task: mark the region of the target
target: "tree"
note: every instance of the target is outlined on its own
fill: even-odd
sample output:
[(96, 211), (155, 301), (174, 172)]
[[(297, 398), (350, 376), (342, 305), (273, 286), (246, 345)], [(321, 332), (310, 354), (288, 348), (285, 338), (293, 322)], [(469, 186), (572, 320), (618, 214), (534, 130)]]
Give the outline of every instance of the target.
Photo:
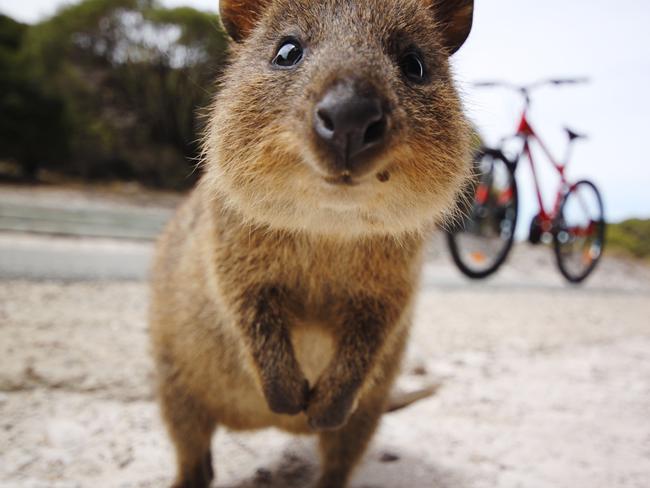
[[(200, 153), (199, 135), (201, 127), (198, 109), (207, 105), (211, 97), (213, 82), (226, 57), (227, 41), (217, 16), (188, 8), (164, 9), (154, 0), (86, 0), (74, 5), (65, 7), (50, 19), (24, 30), (20, 55), (25, 61), (25, 72), (43, 90), (43, 95), (61, 103), (66, 123), (69, 157), (64, 161), (48, 162), (50, 169), (87, 179), (114, 178), (139, 181), (152, 186), (170, 188), (189, 187), (195, 179), (193, 167)], [(34, 120), (33, 115), (23, 111), (11, 117)], [(37, 140), (45, 135), (39, 127)]]
[(25, 63), (21, 56), (21, 51), (28, 26), (14, 21), (6, 16), (0, 15), (0, 114), (0, 158), (16, 160), (20, 165), (24, 177), (30, 180), (35, 179), (40, 165), (53, 163), (68, 156), (67, 146), (68, 134), (64, 116), (63, 102), (57, 97), (45, 94), (37, 82), (31, 78), (25, 69)]

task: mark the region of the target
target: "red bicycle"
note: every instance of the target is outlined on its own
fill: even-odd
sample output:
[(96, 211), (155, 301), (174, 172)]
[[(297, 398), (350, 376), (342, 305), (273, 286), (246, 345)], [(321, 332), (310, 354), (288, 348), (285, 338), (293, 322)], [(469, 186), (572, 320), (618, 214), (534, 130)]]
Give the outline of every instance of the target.
[[(555, 86), (581, 83), (586, 80), (574, 79), (553, 79), (525, 86), (519, 86), (502, 82), (480, 82), (473, 86), (484, 88), (502, 87), (517, 91), (524, 98), (524, 107), (516, 133), (512, 136), (504, 138), (498, 148), (481, 147), (475, 159), (476, 186), (472, 205), (465, 219), (447, 232), (447, 239), (454, 262), (463, 273), (471, 278), (483, 278), (495, 272), (505, 261), (513, 245), (518, 213), (518, 193), (515, 174), (519, 162), (524, 155), (529, 160), (539, 206), (539, 211), (530, 224), (529, 240), (532, 244), (553, 243), (557, 264), (562, 275), (571, 283), (580, 283), (592, 272), (602, 255), (605, 238), (605, 222), (602, 198), (595, 184), (585, 179), (570, 184), (565, 174), (574, 141), (586, 137), (567, 128), (568, 144), (564, 162), (557, 162), (529, 123), (527, 115), (531, 104), (531, 92), (539, 87), (551, 85)], [(544, 204), (531, 148), (533, 142), (537, 144), (558, 173), (560, 181), (553, 207), (547, 210)], [(524, 143), (514, 159), (509, 159), (502, 149), (504, 142), (519, 137)]]

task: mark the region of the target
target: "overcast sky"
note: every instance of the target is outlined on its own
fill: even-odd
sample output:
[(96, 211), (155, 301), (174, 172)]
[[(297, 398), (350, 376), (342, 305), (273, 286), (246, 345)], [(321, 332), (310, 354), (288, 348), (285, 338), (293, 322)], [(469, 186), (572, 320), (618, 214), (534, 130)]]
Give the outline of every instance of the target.
[[(530, 120), (558, 158), (563, 155), (566, 143), (562, 128), (565, 124), (590, 135), (590, 140), (577, 143), (568, 173), (571, 178), (590, 177), (603, 189), (608, 219), (617, 220), (633, 216), (650, 217), (650, 23), (650, 0), (477, 0), (473, 33), (454, 61), (456, 76), (461, 86), (469, 114), (490, 142), (514, 130), (520, 106), (517, 96), (501, 91), (479, 91), (470, 87), (469, 82), (482, 79), (503, 79), (515, 82), (530, 82), (541, 78), (571, 76), (587, 76), (592, 80), (589, 85), (539, 91), (534, 97)], [(0, 0), (0, 10), (22, 21), (33, 22), (53, 13), (59, 6), (70, 2), (58, 0)], [(527, 168), (522, 167), (518, 175), (523, 203), (520, 231), (526, 228), (534, 209), (533, 190)], [(188, 5), (207, 10), (217, 11), (218, 0), (163, 0), (167, 6)], [(552, 169), (541, 172), (550, 198), (554, 197)]]

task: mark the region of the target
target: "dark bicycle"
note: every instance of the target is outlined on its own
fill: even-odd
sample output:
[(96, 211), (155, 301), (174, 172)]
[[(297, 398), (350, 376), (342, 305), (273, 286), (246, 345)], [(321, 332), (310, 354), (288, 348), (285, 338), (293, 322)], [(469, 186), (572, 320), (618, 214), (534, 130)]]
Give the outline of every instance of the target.
[[(524, 99), (524, 106), (517, 131), (513, 136), (503, 139), (500, 148), (483, 147), (477, 152), (474, 162), (476, 185), (472, 206), (463, 222), (447, 233), (447, 239), (454, 262), (463, 273), (471, 278), (483, 278), (493, 273), (504, 263), (513, 244), (518, 214), (518, 193), (515, 174), (519, 162), (524, 155), (530, 163), (539, 207), (538, 212), (530, 224), (529, 241), (533, 244), (544, 242), (553, 242), (557, 265), (563, 276), (571, 283), (580, 283), (592, 272), (602, 255), (605, 238), (605, 222), (602, 198), (596, 186), (588, 180), (582, 180), (572, 183), (567, 180), (565, 174), (574, 141), (586, 137), (570, 129), (565, 129), (568, 137), (567, 153), (562, 164), (555, 159), (530, 125), (527, 116), (531, 101), (531, 91), (543, 86), (555, 86), (581, 83), (586, 80), (574, 79), (553, 79), (525, 86), (519, 86), (501, 82), (480, 82), (473, 86), (485, 88), (502, 87), (517, 91)], [(531, 148), (532, 141), (537, 143), (559, 175), (560, 181), (553, 207), (548, 210), (544, 205)], [(501, 148), (504, 142), (513, 138), (520, 138), (523, 142), (522, 149), (512, 160), (507, 157)]]

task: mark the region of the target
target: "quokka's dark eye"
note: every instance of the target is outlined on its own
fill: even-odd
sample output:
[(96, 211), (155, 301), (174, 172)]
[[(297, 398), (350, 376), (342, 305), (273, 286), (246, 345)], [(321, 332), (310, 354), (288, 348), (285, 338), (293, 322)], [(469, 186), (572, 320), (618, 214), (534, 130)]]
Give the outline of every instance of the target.
[(272, 62), (273, 65), (284, 68), (290, 68), (300, 63), (303, 57), (304, 52), (302, 47), (298, 41), (294, 39), (288, 39), (283, 41), (278, 50)]
[(414, 52), (408, 52), (403, 55), (400, 61), (400, 67), (403, 73), (411, 82), (421, 84), (426, 81), (426, 71), (424, 63), (418, 53)]

